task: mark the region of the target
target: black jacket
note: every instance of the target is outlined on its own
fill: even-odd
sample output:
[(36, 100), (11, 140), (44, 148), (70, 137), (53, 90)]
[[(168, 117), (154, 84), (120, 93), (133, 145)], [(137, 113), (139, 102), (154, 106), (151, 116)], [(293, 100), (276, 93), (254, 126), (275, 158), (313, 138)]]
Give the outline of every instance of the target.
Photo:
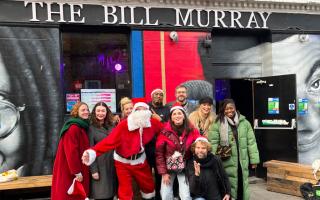
[[(203, 159), (198, 159), (194, 156), (188, 161), (187, 166), (187, 173), (189, 181), (190, 189), (191, 196), (194, 198), (201, 197), (207, 200), (220, 200), (227, 194), (231, 194), (230, 182), (226, 173), (222, 165), (221, 159), (209, 152), (207, 158)], [(194, 169), (194, 165), (193, 163), (195, 159), (200, 165), (200, 176), (195, 176)]]

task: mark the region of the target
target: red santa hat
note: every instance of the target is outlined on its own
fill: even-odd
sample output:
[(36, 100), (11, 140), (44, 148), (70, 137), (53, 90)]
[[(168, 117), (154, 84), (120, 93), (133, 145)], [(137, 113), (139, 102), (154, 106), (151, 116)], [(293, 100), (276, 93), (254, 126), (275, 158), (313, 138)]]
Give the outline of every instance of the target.
[(152, 95), (156, 92), (161, 92), (163, 95), (164, 91), (162, 89), (158, 88), (154, 89), (151, 93), (151, 97), (152, 99)]
[(87, 196), (83, 186), (81, 182), (77, 181), (76, 178), (74, 178), (72, 183), (67, 192), (67, 194), (71, 196), (78, 197), (81, 199), (85, 200), (89, 200), (89, 198), (87, 198)]
[(186, 113), (186, 112), (184, 108), (182, 107), (180, 103), (176, 102), (177, 103), (173, 104), (172, 108), (170, 110), (170, 114), (177, 109), (181, 110), (185, 115)]
[(146, 99), (143, 97), (135, 97), (137, 98), (133, 98), (131, 99), (133, 104), (135, 104), (139, 102), (143, 102), (146, 103)]

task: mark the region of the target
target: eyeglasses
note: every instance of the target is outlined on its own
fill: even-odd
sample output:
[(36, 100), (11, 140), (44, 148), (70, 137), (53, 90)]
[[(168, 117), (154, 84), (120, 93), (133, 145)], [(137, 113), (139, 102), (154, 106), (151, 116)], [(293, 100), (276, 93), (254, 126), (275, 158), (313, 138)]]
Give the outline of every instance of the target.
[(6, 137), (12, 133), (16, 128), (19, 122), (20, 118), (20, 112), (25, 110), (25, 104), (22, 105), (24, 106), (18, 107), (17, 107), (13, 104), (10, 102), (6, 100), (0, 100), (0, 139), (2, 139)]

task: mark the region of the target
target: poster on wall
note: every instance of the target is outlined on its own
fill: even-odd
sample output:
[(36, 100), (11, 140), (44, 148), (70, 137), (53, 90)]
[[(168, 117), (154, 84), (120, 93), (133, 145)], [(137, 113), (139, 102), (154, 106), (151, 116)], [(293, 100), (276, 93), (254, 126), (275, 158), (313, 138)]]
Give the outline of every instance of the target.
[(66, 106), (67, 112), (70, 112), (73, 106), (79, 101), (80, 101), (80, 94), (78, 93), (70, 93), (66, 94)]
[(279, 114), (279, 98), (268, 98), (268, 114)]
[(304, 115), (308, 113), (308, 99), (304, 98), (300, 98), (299, 100), (298, 98), (298, 114), (303, 115)]
[(111, 111), (111, 112), (115, 113), (116, 111), (116, 90), (114, 89), (81, 89), (81, 101), (87, 103), (89, 107), (90, 112), (91, 112), (95, 104), (102, 101), (106, 103)]

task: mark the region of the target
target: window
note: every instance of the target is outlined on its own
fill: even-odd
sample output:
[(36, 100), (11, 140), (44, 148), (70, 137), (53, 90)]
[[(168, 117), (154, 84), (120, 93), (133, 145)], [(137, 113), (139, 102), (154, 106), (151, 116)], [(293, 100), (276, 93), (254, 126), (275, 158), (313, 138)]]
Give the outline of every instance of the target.
[(63, 50), (63, 62), (61, 68), (64, 79), (63, 85), (65, 94), (80, 94), (82, 89), (116, 89), (116, 102), (119, 102), (119, 99), (124, 96), (131, 97), (131, 82), (129, 60), (129, 38), (128, 34), (120, 33), (100, 33), (62, 32)]

